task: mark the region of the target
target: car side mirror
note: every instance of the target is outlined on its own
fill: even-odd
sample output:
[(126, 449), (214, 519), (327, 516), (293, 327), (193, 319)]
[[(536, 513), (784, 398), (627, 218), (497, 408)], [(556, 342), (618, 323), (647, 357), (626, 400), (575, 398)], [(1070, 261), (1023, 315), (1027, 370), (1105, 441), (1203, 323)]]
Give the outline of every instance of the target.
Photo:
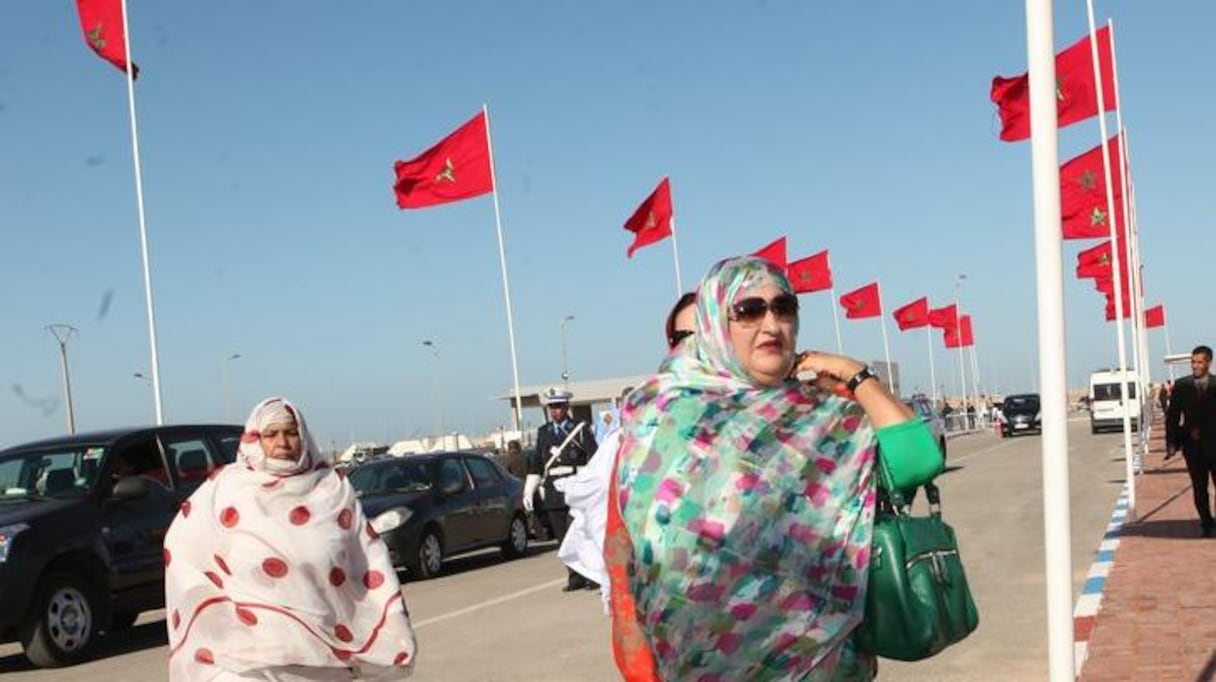
[(147, 479), (139, 476), (128, 476), (119, 479), (115, 484), (110, 495), (111, 499), (118, 500), (130, 500), (141, 499), (147, 497), (149, 493), (149, 485)]

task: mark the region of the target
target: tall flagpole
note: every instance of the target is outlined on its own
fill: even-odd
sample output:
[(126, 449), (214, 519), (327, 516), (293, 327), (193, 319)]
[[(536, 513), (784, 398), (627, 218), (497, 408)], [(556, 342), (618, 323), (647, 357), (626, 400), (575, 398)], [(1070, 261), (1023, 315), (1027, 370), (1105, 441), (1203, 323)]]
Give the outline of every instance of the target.
[(675, 266), (675, 274), (677, 286), (677, 299), (682, 296), (684, 292), (682, 284), (678, 246), (677, 242), (675, 218), (674, 215), (670, 218), (671, 236)]
[(1038, 319), (1039, 370), (1041, 402), (1045, 567), (1049, 655), (1048, 668), (1050, 682), (1071, 682), (1075, 679), (1072, 585), (1066, 374), (1062, 271), (1062, 245), (1060, 200), (1053, 13), (1053, 0), (1025, 0), (1031, 119), (1031, 138)]
[[(1172, 345), (1170, 339), (1169, 326), (1168, 319), (1169, 321), (1168, 311), (1163, 307), (1163, 326), (1166, 348), (1166, 356), (1172, 355)], [(1173, 369), (1173, 363), (1167, 364), (1167, 368), (1169, 379), (1172, 383), (1174, 381), (1175, 377)]]
[(979, 367), (973, 331), (973, 338), (971, 346), (971, 360), (973, 397), (976, 409), (977, 426), (986, 420), (981, 418), (988, 413), (986, 409), (981, 410), (981, 405), (979, 399), (980, 394)]
[[(1148, 340), (1144, 317), (1144, 305), (1140, 266), (1139, 237), (1137, 227), (1130, 213), (1129, 180), (1130, 163), (1126, 131), (1122, 119), (1123, 101), (1120, 93), (1117, 63), (1117, 53), (1113, 20), (1108, 18), (1107, 24), (1111, 45), (1111, 70), (1117, 106), (1116, 117), (1119, 139), (1122, 200), (1126, 237), (1126, 251), (1129, 274), (1132, 280), (1129, 287), (1133, 311), (1133, 338), (1136, 355), (1138, 386), (1137, 396), (1140, 407), (1140, 420), (1139, 437), (1142, 455), (1147, 454), (1148, 444), (1148, 427), (1146, 415), (1151, 415), (1151, 402), (1147, 393), (1151, 371), (1148, 359), (1147, 344)], [(1141, 470), (1141, 462), (1137, 460), (1135, 468)]]
[[(1091, 56), (1093, 67), (1103, 162), (1104, 166), (1108, 222), (1111, 245), (1118, 355), (1119, 359), (1119, 374), (1120, 400), (1122, 405), (1128, 405), (1127, 380), (1128, 364), (1123, 319), (1123, 298), (1122, 269), (1126, 260), (1119, 247), (1113, 189), (1113, 180), (1106, 122), (1103, 84), (1092, 0), (1086, 0), (1090, 35)], [(1135, 483), (1134, 458), (1131, 431), (1130, 416), (1125, 408), (1122, 413), (1124, 448), (1129, 520), (1135, 520)]]
[(843, 354), (843, 348), (841, 330), (837, 308), (838, 300), (834, 286), (830, 288), (831, 304), (838, 354)]
[(510, 294), (500, 207), (488, 111), (488, 106), (483, 102), (483, 114), (485, 122), (488, 152), (493, 190), (493, 198), (503, 286), (514, 387), (515, 403), (514, 407), (515, 431), (522, 430), (522, 403), (513, 320), (512, 304)]
[(164, 419), (158, 356), (158, 352), (152, 283), (150, 269), (148, 240), (144, 204), (142, 176), (138, 137), (134, 87), (134, 60), (132, 46), (132, 35), (129, 29), (126, 0), (121, 0), (123, 30), (126, 42), (127, 58), (126, 78), (128, 87), (128, 100), (137, 201), (137, 210), (140, 233), (140, 242), (150, 347), (150, 368), (154, 400), (154, 410), (156, 425), (163, 425)]
[(938, 410), (938, 393), (935, 370), (935, 366), (932, 339), (932, 333), (933, 327), (929, 325), (925, 325), (928, 350), (929, 364), (931, 379), (931, 394), (932, 394), (934, 410)]
[(961, 319), (962, 315), (960, 298), (961, 282), (965, 276), (960, 274), (956, 280), (955, 292), (956, 330), (958, 337), (958, 361), (960, 374), (961, 408), (963, 419), (964, 431), (970, 431), (970, 421), (967, 414), (967, 386), (965, 368), (965, 351), (962, 341), (962, 332)]
[(898, 398), (893, 381), (894, 372), (892, 367), (888, 336), (885, 317), (885, 305), (884, 307), (881, 291), (881, 285), (876, 281), (876, 288), (878, 295), (880, 311), (880, 318), (885, 356), (887, 367), (887, 378), (888, 388), (892, 395)]

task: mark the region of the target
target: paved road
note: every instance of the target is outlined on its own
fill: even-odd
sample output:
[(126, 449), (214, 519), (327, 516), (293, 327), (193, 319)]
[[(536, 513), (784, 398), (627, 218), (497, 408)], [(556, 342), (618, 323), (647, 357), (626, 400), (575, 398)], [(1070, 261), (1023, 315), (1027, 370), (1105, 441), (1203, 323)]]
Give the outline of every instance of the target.
[[(911, 664), (882, 661), (879, 676), (884, 681), (1003, 679), (1007, 680), (1040, 680), (1046, 677), (1045, 601), (1040, 442), (1036, 436), (1001, 441), (985, 433), (950, 441), (950, 471), (940, 479), (946, 519), (956, 527), (970, 583), (981, 612), (981, 628), (963, 643), (926, 662)], [(404, 591), (420, 640), (419, 666), (413, 679), (422, 681), (467, 682), (503, 681), (552, 682), (616, 680), (608, 642), (608, 620), (602, 616), (597, 592), (561, 593), (564, 571), (554, 558), (552, 545), (540, 545), (527, 558), (503, 564), (492, 554), (450, 562), (447, 574), (436, 580), (406, 583)], [(1070, 424), (1074, 585), (1078, 591), (1102, 535), (1122, 483), (1121, 439), (1118, 435), (1090, 436), (1086, 422)], [(120, 680), (138, 682), (164, 679), (166, 652), (161, 613), (143, 615), (133, 632), (106, 642), (99, 660), (60, 671), (31, 671), (14, 645), (0, 645), (0, 672), (6, 682), (29, 680)]]

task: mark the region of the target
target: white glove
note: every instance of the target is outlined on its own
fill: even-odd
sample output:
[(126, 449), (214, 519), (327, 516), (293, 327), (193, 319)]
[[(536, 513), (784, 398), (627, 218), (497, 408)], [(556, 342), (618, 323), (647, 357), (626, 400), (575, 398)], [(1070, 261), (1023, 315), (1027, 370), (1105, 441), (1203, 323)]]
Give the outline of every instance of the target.
[(533, 505), (534, 495), (540, 484), (541, 476), (534, 474), (530, 474), (526, 476), (523, 493), (523, 506), (527, 512), (533, 512), (534, 503)]

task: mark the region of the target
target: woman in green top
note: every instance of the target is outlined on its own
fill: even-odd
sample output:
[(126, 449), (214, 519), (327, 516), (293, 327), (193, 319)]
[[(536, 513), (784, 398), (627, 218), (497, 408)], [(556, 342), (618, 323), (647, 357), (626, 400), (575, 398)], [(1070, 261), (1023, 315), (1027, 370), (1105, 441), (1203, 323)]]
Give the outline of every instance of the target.
[[(928, 428), (855, 359), (816, 352), (797, 354), (798, 301), (782, 270), (761, 258), (745, 257), (721, 261), (710, 270), (698, 289), (696, 335), (673, 351), (655, 376), (629, 396), (623, 410), (623, 441), (617, 473), (617, 502), (632, 551), (628, 573), (641, 633), (653, 655), (659, 680), (870, 680), (874, 659), (858, 654), (849, 637), (862, 618), (875, 500), (874, 445), (940, 458)], [(813, 387), (805, 387), (792, 377), (808, 370), (818, 374)]]

